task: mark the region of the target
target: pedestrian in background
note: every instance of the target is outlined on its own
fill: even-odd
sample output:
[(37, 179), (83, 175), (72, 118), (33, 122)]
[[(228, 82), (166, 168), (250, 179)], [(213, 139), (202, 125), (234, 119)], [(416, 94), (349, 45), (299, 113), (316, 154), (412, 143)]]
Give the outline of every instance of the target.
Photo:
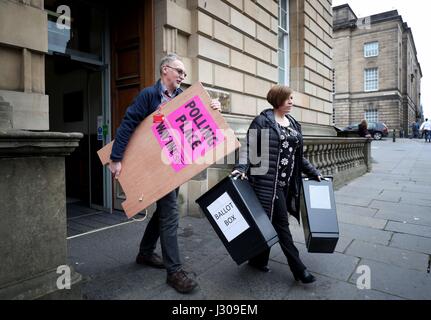
[(419, 138), (419, 129), (420, 127), (418, 121), (417, 121), (412, 124), (413, 138), (415, 139)]
[(367, 120), (363, 119), (359, 125), (358, 129), (358, 133), (360, 137), (368, 138), (372, 138), (372, 137), (368, 130), (368, 124)]
[(416, 124), (414, 121), (411, 125), (412, 135), (411, 134), (410, 139), (414, 139), (415, 137), (415, 132)]
[(431, 123), (427, 118), (424, 123), (421, 125), (420, 130), (422, 130), (423, 134), (425, 137), (425, 142), (431, 142)]

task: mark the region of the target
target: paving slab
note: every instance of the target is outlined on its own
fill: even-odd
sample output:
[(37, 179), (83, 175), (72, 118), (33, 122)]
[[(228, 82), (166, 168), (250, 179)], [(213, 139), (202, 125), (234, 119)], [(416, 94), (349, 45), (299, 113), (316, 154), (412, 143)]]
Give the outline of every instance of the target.
[[(335, 279), (347, 281), (356, 267), (360, 259), (342, 254), (338, 253), (328, 254), (324, 254), (308, 253), (304, 244), (296, 244), (299, 251), (301, 259), (307, 268), (311, 271), (331, 277)], [(280, 263), (287, 263), (286, 256), (281, 252), (273, 258), (273, 260)]]
[(373, 217), (378, 211), (378, 209), (374, 209), (361, 207), (345, 204), (336, 203), (337, 213), (338, 214), (346, 213), (348, 214), (352, 214), (356, 216)]
[(417, 253), (410, 251), (391, 247), (368, 243), (361, 241), (355, 240), (349, 247), (346, 252), (346, 254), (365, 259), (369, 259), (405, 268), (426, 272), (429, 260), (429, 256), (425, 254)]
[(370, 228), (383, 230), (388, 222), (387, 220), (378, 218), (366, 217), (354, 214), (348, 213), (342, 213), (338, 212), (338, 221), (347, 224), (352, 224), (360, 226), (368, 227)]
[[(371, 271), (371, 289), (386, 293), (407, 299), (417, 299), (421, 300), (424, 299), (428, 300), (431, 299), (431, 276), (423, 272), (411, 270), (388, 264), (365, 259), (360, 261), (360, 265), (364, 265), (369, 267)], [(360, 275), (355, 272), (350, 280), (351, 283), (356, 284), (357, 280)]]
[(317, 280), (314, 284), (308, 285), (299, 285), (292, 288), (289, 292), (286, 298), (289, 300), (403, 300), (403, 298), (392, 295), (374, 290), (361, 290), (354, 284), (341, 281), (321, 275), (317, 275)]
[(390, 221), (386, 227), (385, 230), (413, 235), (416, 235), (424, 237), (431, 238), (431, 227), (426, 226), (416, 225), (405, 223)]
[(423, 237), (413, 235), (396, 233), (391, 240), (390, 245), (391, 247), (395, 247), (404, 249), (417, 252), (424, 253), (430, 256), (431, 261), (431, 239)]
[(339, 223), (340, 233), (341, 236), (352, 237), (350, 238), (361, 240), (372, 243), (380, 244), (384, 245), (388, 245), (389, 242), (392, 236), (392, 232), (383, 230), (378, 230), (366, 227), (343, 223)]
[(406, 214), (398, 213), (391, 210), (383, 209), (381, 210), (380, 210), (375, 214), (375, 218), (384, 219), (393, 221), (397, 222), (406, 223), (404, 222), (415, 225), (431, 226), (431, 214), (430, 216), (422, 215), (417, 215), (413, 212)]
[(429, 217), (430, 215), (430, 207), (420, 206), (409, 204), (400, 204), (382, 201), (377, 200), (373, 200), (369, 207), (374, 209), (385, 210), (389, 210), (397, 213), (409, 215), (410, 214), (415, 214), (417, 215)]

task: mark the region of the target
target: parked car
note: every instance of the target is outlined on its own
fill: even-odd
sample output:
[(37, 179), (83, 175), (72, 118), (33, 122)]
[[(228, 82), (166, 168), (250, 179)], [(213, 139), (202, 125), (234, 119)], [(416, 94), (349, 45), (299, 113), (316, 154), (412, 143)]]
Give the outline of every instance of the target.
[[(372, 137), (376, 140), (380, 140), (384, 137), (387, 137), (389, 133), (388, 127), (383, 123), (379, 122), (373, 123), (375, 122), (372, 122), (368, 123), (368, 130)], [(354, 125), (350, 125), (343, 129), (344, 132), (355, 133), (359, 134), (359, 128), (358, 130), (359, 124), (352, 124)]]

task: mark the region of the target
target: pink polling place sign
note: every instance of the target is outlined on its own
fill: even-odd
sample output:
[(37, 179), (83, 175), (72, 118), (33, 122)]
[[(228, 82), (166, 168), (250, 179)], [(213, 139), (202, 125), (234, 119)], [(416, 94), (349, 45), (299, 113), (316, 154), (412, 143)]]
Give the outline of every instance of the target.
[[(118, 179), (113, 179), (115, 190), (121, 187), (127, 199), (121, 202), (122, 207), (129, 218), (141, 212), (170, 192), (181, 186), (213, 164), (223, 160), (239, 148), (240, 144), (234, 132), (226, 122), (221, 112), (210, 109), (211, 98), (201, 83), (196, 82), (182, 93), (164, 105), (162, 109), (165, 119), (162, 127), (154, 123), (154, 116), (158, 114), (158, 111), (153, 112), (138, 125), (130, 139), (124, 154), (121, 173)], [(113, 143), (112, 141), (97, 152), (103, 165), (109, 164)], [(113, 197), (118, 201), (122, 200), (114, 192)]]
[(225, 137), (219, 127), (206, 109), (199, 96), (194, 96), (192, 99), (168, 115), (163, 122), (152, 125), (152, 131), (173, 169), (178, 172), (199, 159), (215, 148), (224, 141)]

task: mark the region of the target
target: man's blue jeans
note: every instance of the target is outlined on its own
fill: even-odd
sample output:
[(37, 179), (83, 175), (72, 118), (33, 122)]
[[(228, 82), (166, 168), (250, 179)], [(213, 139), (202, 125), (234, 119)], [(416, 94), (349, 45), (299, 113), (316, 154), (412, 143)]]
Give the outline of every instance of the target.
[(176, 189), (161, 199), (157, 201), (157, 208), (148, 224), (140, 244), (140, 254), (147, 256), (153, 254), (158, 240), (160, 237), (163, 260), (169, 275), (180, 270), (182, 266), (179, 255), (179, 250), (177, 236), (177, 232), (179, 221), (179, 215), (177, 203), (179, 188)]
[(424, 130), (425, 142), (430, 141), (431, 143), (431, 131), (427, 130)]

